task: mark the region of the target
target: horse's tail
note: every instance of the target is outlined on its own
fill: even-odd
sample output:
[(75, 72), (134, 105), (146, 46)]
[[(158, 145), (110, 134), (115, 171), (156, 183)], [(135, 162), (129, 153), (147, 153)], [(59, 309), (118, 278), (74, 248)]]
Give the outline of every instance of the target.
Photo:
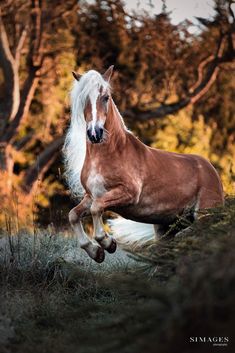
[(120, 245), (128, 246), (135, 245), (137, 246), (142, 245), (154, 239), (154, 229), (153, 225), (149, 224), (141, 223), (125, 219), (121, 217), (114, 219), (109, 219), (108, 224), (112, 232), (114, 237)]

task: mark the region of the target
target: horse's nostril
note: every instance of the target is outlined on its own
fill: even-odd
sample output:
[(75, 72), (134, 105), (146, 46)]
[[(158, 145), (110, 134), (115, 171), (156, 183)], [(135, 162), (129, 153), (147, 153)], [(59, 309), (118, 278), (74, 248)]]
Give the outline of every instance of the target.
[(90, 140), (92, 140), (92, 136), (91, 131), (89, 128), (87, 131), (87, 135)]
[(101, 128), (97, 127), (96, 129), (95, 127), (96, 138), (97, 142), (100, 142), (102, 138), (103, 134), (103, 128)]
[(103, 129), (101, 127), (100, 132), (100, 139), (102, 139), (103, 135)]

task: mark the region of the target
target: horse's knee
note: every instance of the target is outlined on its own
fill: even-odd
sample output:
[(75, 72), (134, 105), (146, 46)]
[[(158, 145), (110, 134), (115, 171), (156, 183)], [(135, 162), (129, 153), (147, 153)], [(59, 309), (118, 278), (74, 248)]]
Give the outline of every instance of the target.
[(101, 208), (99, 203), (94, 201), (91, 206), (90, 211), (92, 215), (93, 216), (98, 215), (102, 212), (102, 208)]
[(74, 225), (80, 221), (81, 217), (81, 215), (74, 209), (72, 209), (69, 213), (69, 223), (72, 225)]
[(90, 211), (89, 204), (83, 204), (85, 203), (81, 204), (80, 204), (72, 209), (69, 213), (69, 216), (68, 216), (70, 224), (73, 225), (74, 225), (81, 220), (82, 220), (83, 217), (90, 215)]
[(73, 225), (77, 223), (79, 219), (79, 218), (75, 210), (73, 208), (69, 213), (68, 217), (69, 219), (70, 224)]

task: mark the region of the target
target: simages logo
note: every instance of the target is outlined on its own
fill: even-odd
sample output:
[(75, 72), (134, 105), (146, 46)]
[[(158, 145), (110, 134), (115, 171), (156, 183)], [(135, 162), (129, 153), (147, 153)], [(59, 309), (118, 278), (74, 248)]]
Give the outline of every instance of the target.
[(190, 343), (210, 343), (214, 346), (227, 346), (229, 342), (229, 337), (215, 336), (193, 336), (195, 337), (190, 337), (189, 340)]

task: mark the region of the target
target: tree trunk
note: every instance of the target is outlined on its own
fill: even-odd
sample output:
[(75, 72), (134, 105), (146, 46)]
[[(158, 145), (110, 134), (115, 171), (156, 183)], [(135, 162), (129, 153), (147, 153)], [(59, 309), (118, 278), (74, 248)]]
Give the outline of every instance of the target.
[(6, 149), (7, 144), (5, 143), (1, 143), (0, 146), (0, 171), (5, 171), (7, 168), (7, 164)]
[(57, 157), (61, 147), (62, 147), (64, 141), (64, 137), (60, 137), (50, 143), (37, 158), (36, 162), (28, 169), (24, 176), (22, 186), (23, 191), (27, 194), (32, 194), (35, 189), (37, 185), (38, 184), (36, 183), (41, 181), (44, 175), (56, 158)]
[(23, 89), (21, 93), (20, 102), (19, 108), (15, 117), (9, 125), (1, 139), (2, 142), (9, 142), (14, 137), (18, 130), (20, 125), (27, 116), (29, 111), (30, 105), (34, 96), (35, 92), (36, 89), (38, 84), (39, 78), (37, 75), (37, 71), (33, 68), (32, 68), (27, 79), (26, 80)]

